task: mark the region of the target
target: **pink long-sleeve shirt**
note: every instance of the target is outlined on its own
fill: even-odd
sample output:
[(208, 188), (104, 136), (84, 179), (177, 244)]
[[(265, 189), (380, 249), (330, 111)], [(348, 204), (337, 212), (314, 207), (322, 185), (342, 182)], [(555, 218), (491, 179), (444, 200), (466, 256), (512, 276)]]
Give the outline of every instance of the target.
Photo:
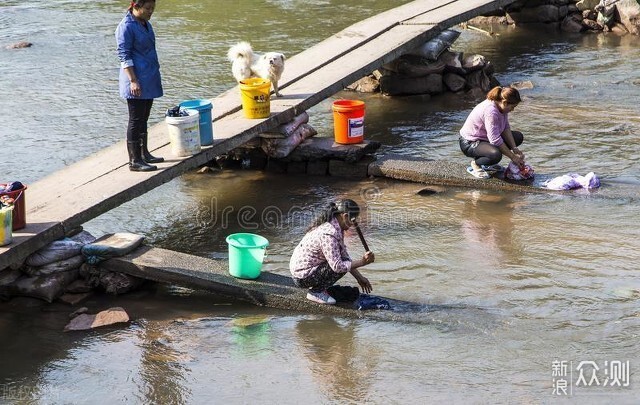
[(510, 128), (508, 118), (508, 114), (500, 112), (495, 102), (487, 99), (480, 103), (472, 110), (460, 131), (460, 135), (468, 141), (487, 141), (493, 145), (498, 146), (502, 145), (504, 142), (501, 135), (504, 130)]
[(344, 243), (344, 234), (336, 218), (333, 218), (308, 232), (294, 250), (290, 262), (290, 271), (293, 277), (300, 279), (306, 278), (321, 264), (328, 263), (332, 270), (339, 273), (345, 273), (351, 270), (352, 262)]

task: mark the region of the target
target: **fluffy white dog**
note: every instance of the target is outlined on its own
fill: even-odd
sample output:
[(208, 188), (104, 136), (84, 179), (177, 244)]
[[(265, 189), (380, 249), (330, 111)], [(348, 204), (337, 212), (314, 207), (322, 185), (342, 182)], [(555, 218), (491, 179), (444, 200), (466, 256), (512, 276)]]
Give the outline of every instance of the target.
[(247, 42), (240, 42), (230, 48), (227, 55), (232, 64), (232, 73), (234, 77), (238, 82), (251, 77), (258, 77), (269, 80), (272, 84), (276, 96), (281, 97), (279, 90), (278, 83), (284, 70), (284, 65), (285, 57), (282, 53), (270, 52), (260, 55), (253, 52), (251, 45)]

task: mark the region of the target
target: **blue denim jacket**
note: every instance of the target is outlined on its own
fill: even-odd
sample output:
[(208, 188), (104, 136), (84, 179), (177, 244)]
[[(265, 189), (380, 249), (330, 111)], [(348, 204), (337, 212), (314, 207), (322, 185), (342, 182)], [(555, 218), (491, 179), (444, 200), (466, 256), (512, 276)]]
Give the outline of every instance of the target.
[(135, 19), (131, 12), (127, 13), (117, 27), (115, 34), (117, 45), (117, 52), (120, 62), (119, 87), (120, 96), (125, 99), (136, 98), (131, 93), (129, 79), (123, 68), (134, 66), (135, 72), (142, 91), (140, 99), (154, 99), (163, 95), (159, 62), (155, 44), (155, 34), (149, 21), (146, 27)]

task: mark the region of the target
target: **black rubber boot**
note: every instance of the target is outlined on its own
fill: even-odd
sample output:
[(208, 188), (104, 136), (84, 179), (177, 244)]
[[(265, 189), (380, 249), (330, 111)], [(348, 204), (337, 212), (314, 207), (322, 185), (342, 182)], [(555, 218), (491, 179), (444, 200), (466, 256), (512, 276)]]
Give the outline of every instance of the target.
[(150, 163), (159, 163), (164, 162), (164, 158), (160, 157), (155, 157), (149, 152), (147, 144), (148, 140), (148, 133), (143, 133), (141, 139), (142, 153), (142, 157), (145, 162)]
[(128, 141), (127, 146), (129, 157), (129, 167), (130, 171), (140, 171), (144, 172), (149, 171), (153, 171), (157, 169), (157, 167), (152, 165), (147, 164), (142, 158), (142, 153), (141, 142), (134, 142)]

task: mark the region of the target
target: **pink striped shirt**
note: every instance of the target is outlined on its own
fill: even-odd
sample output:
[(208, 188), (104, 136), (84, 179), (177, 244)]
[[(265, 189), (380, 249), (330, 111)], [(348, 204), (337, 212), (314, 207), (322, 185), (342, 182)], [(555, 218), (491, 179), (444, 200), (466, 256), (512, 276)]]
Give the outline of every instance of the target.
[(336, 218), (333, 218), (331, 221), (324, 223), (308, 232), (294, 250), (290, 262), (290, 271), (294, 278), (303, 279), (310, 275), (314, 269), (323, 264), (328, 263), (332, 270), (339, 273), (345, 273), (350, 271), (352, 262), (344, 243), (344, 235)]
[(500, 112), (495, 102), (491, 100), (486, 99), (475, 107), (469, 115), (460, 131), (460, 135), (465, 139), (469, 141), (487, 141), (493, 145), (498, 146), (502, 145), (504, 141), (501, 136), (502, 132), (506, 129), (510, 127), (508, 119), (508, 114)]

